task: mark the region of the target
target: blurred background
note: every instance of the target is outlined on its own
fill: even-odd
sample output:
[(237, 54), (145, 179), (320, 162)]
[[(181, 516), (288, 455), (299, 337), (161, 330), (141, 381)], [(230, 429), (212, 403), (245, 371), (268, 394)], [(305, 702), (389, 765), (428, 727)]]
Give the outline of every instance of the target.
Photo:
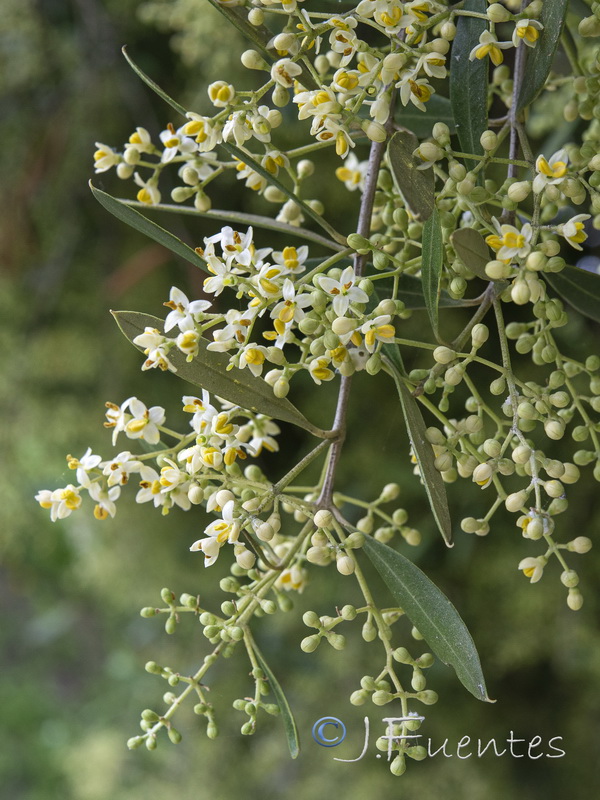
[[(359, 629), (347, 628), (347, 650), (338, 653), (324, 646), (310, 656), (300, 651), (302, 611), (312, 608), (322, 615), (358, 598), (342, 576), (313, 568), (309, 592), (295, 598), (295, 611), (259, 622), (256, 637), (295, 711), (303, 749), (296, 762), (289, 758), (279, 718), (267, 718), (254, 737), (242, 737), (231, 701), (250, 692), (246, 665), (236, 658), (219, 666), (210, 688), (221, 732), (214, 742), (206, 738), (200, 718), (180, 712), (181, 745), (161, 740), (157, 752), (127, 751), (125, 741), (137, 733), (140, 710), (160, 707), (166, 685), (142, 668), (151, 659), (189, 674), (204, 654), (205, 641), (193, 619), (185, 619), (174, 637), (167, 637), (159, 619), (141, 619), (139, 608), (160, 603), (160, 588), (202, 595), (203, 604), (219, 603), (218, 580), (226, 572), (223, 562), (205, 574), (201, 560), (187, 551), (203, 521), (193, 514), (161, 516), (148, 507), (122, 501), (116, 518), (99, 524), (84, 511), (54, 525), (33, 499), (36, 491), (69, 483), (65, 454), (110, 453), (110, 437), (103, 428), (105, 400), (120, 403), (132, 394), (177, 416), (185, 387), (170, 375), (141, 372), (139, 354), (121, 337), (108, 311), (113, 307), (159, 313), (173, 283), (194, 298), (202, 287), (198, 273), (111, 217), (92, 199), (88, 187), (96, 141), (119, 147), (139, 124), (158, 134), (173, 114), (136, 78), (120, 54), (124, 43), (140, 66), (189, 109), (208, 110), (204, 86), (220, 77), (249, 89), (238, 58), (246, 44), (204, 0), (2, 0), (0, 4), (0, 168), (4, 197), (0, 226), (1, 477), (0, 654), (0, 787), (13, 800), (152, 800), (172, 795), (184, 800), (254, 796), (316, 800), (331, 791), (352, 799), (366, 795), (495, 800), (517, 793), (528, 798), (578, 796), (577, 788), (600, 787), (600, 641), (597, 622), (600, 561), (594, 551), (573, 566), (580, 571), (585, 605), (577, 615), (568, 610), (555, 566), (542, 583), (531, 586), (515, 568), (520, 559), (533, 553), (509, 518), (499, 513), (486, 539), (459, 535), (456, 547), (448, 552), (435, 532), (418, 480), (413, 476), (397, 401), (385, 380), (357, 376), (343, 482), (350, 492), (372, 500), (387, 481), (399, 481), (411, 524), (423, 531), (423, 544), (407, 552), (454, 601), (477, 643), (494, 705), (482, 704), (467, 694), (448, 668), (435, 665), (430, 682), (442, 699), (425, 710), (424, 734), (453, 753), (461, 736), (503, 744), (512, 730), (516, 738), (542, 737), (544, 753), (550, 737), (561, 736), (564, 758), (436, 758), (410, 766), (402, 779), (391, 776), (373, 746), (390, 708), (352, 707), (347, 700), (362, 676), (379, 669), (378, 645), (363, 646)], [(599, 520), (597, 488), (589, 478), (570, 488), (571, 508), (561, 521), (565, 540), (581, 533), (595, 538)], [(334, 198), (339, 225), (356, 211), (358, 195), (339, 194), (333, 165), (324, 160), (313, 188), (326, 203)], [(337, 749), (319, 747), (310, 736), (313, 723), (323, 716), (337, 716), (346, 723), (348, 739)], [(486, 499), (463, 482), (448, 487), (455, 519), (484, 514)], [(318, 394), (301, 387), (297, 405), (326, 425), (336, 387), (322, 387)], [(214, 222), (156, 218), (194, 246), (216, 230)], [(225, 179), (213, 192), (213, 205), (257, 210), (253, 197)], [(593, 324), (575, 316), (561, 334), (563, 346), (594, 340)], [(133, 197), (133, 189), (108, 172), (93, 179), (111, 194)], [(356, 758), (363, 748), (365, 714), (371, 720), (372, 742), (363, 760), (345, 765), (332, 758)], [(372, 415), (376, 397), (379, 424), (367, 438), (364, 423)], [(294, 451), (307, 447), (295, 431), (283, 430)], [(556, 443), (554, 457), (570, 458), (573, 442)], [(258, 234), (260, 244), (279, 248), (289, 242)], [(461, 311), (445, 315), (449, 330), (461, 324)], [(271, 462), (282, 472), (287, 464), (281, 455)], [(417, 312), (406, 329), (423, 324)]]

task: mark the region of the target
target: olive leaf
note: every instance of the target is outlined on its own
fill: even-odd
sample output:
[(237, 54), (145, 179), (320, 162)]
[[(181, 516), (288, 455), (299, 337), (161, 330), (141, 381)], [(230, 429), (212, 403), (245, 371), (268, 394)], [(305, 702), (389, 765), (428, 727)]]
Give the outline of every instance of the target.
[(186, 117), (186, 109), (173, 99), (140, 68), (133, 60), (128, 53), (126, 46), (122, 47), (122, 52), (126, 60), (133, 70), (149, 88), (153, 91), (180, 114)]
[(574, 266), (566, 266), (562, 271), (555, 273), (544, 273), (544, 278), (559, 296), (581, 313), (600, 323), (600, 275)]
[(261, 653), (258, 649), (254, 641), (252, 641), (252, 648), (257, 660), (267, 679), (275, 697), (280, 711), (291, 756), (294, 760), (299, 755), (300, 747), (299, 738), (296, 724), (289, 704), (281, 686)]
[[(472, 17), (458, 16), (456, 35), (453, 41), (450, 60), (450, 97), (456, 129), (462, 151), (476, 155), (484, 154), (480, 139), (481, 135), (487, 128), (487, 104), (488, 64), (487, 59), (469, 59), (470, 52), (478, 44), (480, 34), (488, 29), (486, 20)], [(487, 0), (466, 0), (463, 7), (465, 11), (478, 12), (485, 15), (487, 9)], [(464, 159), (468, 169), (473, 169), (476, 163), (471, 159)]]
[(433, 449), (426, 437), (426, 428), (424, 420), (417, 402), (404, 383), (401, 374), (403, 367), (399, 351), (393, 354), (389, 349), (383, 359), (396, 385), (409, 437), (434, 518), (447, 546), (452, 548), (452, 526), (444, 482), (440, 473), (435, 467), (435, 458)]
[(434, 205), (433, 212), (423, 227), (421, 263), (421, 271), (424, 299), (432, 328), (437, 339), (438, 333), (438, 310), (440, 290), (440, 282), (444, 251), (442, 233), (438, 212)]
[(431, 170), (417, 170), (419, 163), (413, 154), (419, 145), (417, 137), (409, 131), (396, 131), (389, 141), (387, 150), (390, 167), (397, 188), (412, 213), (423, 221), (429, 219), (434, 207), (434, 176)]
[(465, 228), (455, 231), (451, 236), (451, 242), (457, 255), (466, 267), (476, 275), (486, 281), (490, 280), (485, 271), (485, 267), (490, 260), (490, 253), (489, 248), (481, 234), (477, 231), (471, 228)]
[(162, 245), (174, 253), (207, 272), (206, 262), (198, 254), (195, 250), (184, 243), (176, 236), (149, 219), (124, 202), (115, 198), (103, 191), (94, 187), (90, 180), (89, 185), (93, 195), (100, 204), (118, 219)]
[(568, 0), (545, 0), (538, 20), (544, 26), (535, 47), (531, 50), (526, 47), (527, 57), (525, 67), (526, 80), (522, 81), (517, 102), (517, 109), (519, 110), (529, 105), (537, 96), (544, 86), (550, 71), (559, 40), (562, 32), (568, 4)]
[[(286, 399), (275, 397), (272, 389), (262, 378), (253, 376), (250, 372), (234, 369), (228, 369), (229, 359), (226, 354), (207, 350), (207, 340), (199, 339), (199, 354), (190, 362), (186, 361), (186, 356), (174, 347), (169, 354), (169, 359), (176, 369), (176, 374), (185, 381), (205, 389), (211, 393), (245, 409), (296, 425), (321, 438), (326, 438), (328, 434), (309, 422), (293, 404)], [(131, 342), (148, 327), (162, 332), (164, 320), (141, 312), (125, 311), (113, 311), (112, 313), (121, 331)], [(140, 351), (144, 349), (136, 345)]]
[(444, 663), (452, 667), (463, 686), (480, 701), (493, 702), (488, 696), (479, 656), (470, 632), (454, 606), (438, 587), (414, 564), (395, 550), (371, 537), (365, 537), (363, 549), (390, 591), (395, 601), (403, 610), (437, 657)]

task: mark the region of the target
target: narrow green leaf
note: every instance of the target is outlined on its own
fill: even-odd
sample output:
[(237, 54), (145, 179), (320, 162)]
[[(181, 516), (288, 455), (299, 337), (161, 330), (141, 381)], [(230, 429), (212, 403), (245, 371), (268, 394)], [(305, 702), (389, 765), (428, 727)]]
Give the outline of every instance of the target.
[(471, 228), (464, 228), (456, 231), (451, 235), (451, 242), (457, 255), (466, 267), (476, 275), (484, 280), (489, 281), (490, 279), (486, 274), (485, 267), (491, 259), (490, 254), (490, 250), (483, 237), (479, 232)]
[(568, 5), (568, 0), (544, 0), (539, 20), (544, 27), (534, 49), (527, 48), (527, 59), (525, 65), (525, 73), (526, 79), (522, 82), (517, 103), (517, 109), (519, 110), (531, 104), (543, 88), (552, 66), (553, 60), (562, 31)]
[[(176, 369), (176, 375), (192, 384), (203, 388), (213, 394), (252, 412), (259, 413), (296, 425), (323, 439), (327, 435), (307, 420), (288, 399), (275, 397), (271, 387), (261, 378), (253, 376), (248, 370), (228, 369), (229, 358), (226, 354), (207, 350), (208, 341), (201, 339), (199, 343), (200, 349), (198, 355), (190, 362), (186, 361), (186, 356), (174, 347), (169, 353), (169, 359)], [(144, 332), (146, 327), (154, 328), (162, 332), (164, 320), (141, 312), (123, 311), (112, 312), (123, 334), (133, 343), (133, 339)]]
[(429, 578), (414, 564), (392, 548), (370, 537), (366, 537), (363, 549), (381, 576), (399, 607), (403, 609), (410, 620), (424, 638), (435, 655), (444, 663), (452, 667), (463, 686), (480, 701), (493, 702), (488, 696), (479, 656), (469, 631), (453, 604)]
[(432, 169), (422, 170), (416, 169), (420, 162), (412, 155), (419, 145), (418, 140), (414, 134), (409, 131), (397, 131), (390, 139), (387, 150), (390, 167), (398, 190), (402, 195), (411, 212), (423, 221), (429, 219), (434, 207), (434, 175)]
[(399, 124), (413, 133), (420, 139), (429, 137), (436, 122), (442, 122), (449, 126), (451, 135), (456, 132), (452, 107), (449, 99), (435, 93), (426, 103), (426, 112), (421, 111), (411, 104), (405, 107), (400, 105), (396, 114), (396, 119)]
[(254, 642), (253, 641), (252, 647), (258, 662), (261, 668), (265, 674), (276, 699), (279, 707), (291, 756), (294, 760), (299, 755), (300, 747), (299, 738), (296, 724), (289, 704), (281, 686)]
[(113, 215), (123, 222), (164, 246), (172, 252), (208, 273), (205, 261), (190, 247), (183, 242), (176, 236), (149, 219), (125, 203), (96, 188), (90, 181), (90, 188), (96, 200)]
[(600, 323), (600, 275), (574, 266), (566, 266), (561, 272), (553, 273), (544, 273), (543, 277), (559, 296), (582, 314)]
[(335, 241), (346, 246), (346, 238), (337, 232), (328, 222), (288, 188), (258, 162), (254, 158), (251, 154), (230, 143), (223, 142), (222, 146), (226, 150), (235, 158), (251, 167), (256, 172), (268, 181), (268, 183), (276, 187), (290, 199), (299, 206), (306, 215), (316, 221), (331, 237)]
[[(480, 136), (487, 128), (487, 106), (488, 58), (469, 61), (469, 53), (478, 44), (480, 34), (487, 29), (486, 21), (478, 18), (458, 16), (456, 36), (453, 41), (450, 60), (450, 97), (457, 133), (462, 151), (476, 155), (483, 155), (483, 149), (480, 142)], [(485, 14), (487, 10), (487, 0), (466, 0), (463, 6), (464, 10)], [(466, 169), (473, 169), (477, 162), (465, 158)]]
[(425, 303), (434, 334), (438, 336), (438, 309), (440, 290), (440, 282), (444, 252), (442, 231), (437, 210), (434, 205), (433, 212), (423, 227), (421, 273)]
[(434, 463), (435, 459), (433, 449), (426, 437), (426, 426), (417, 402), (403, 382), (400, 369), (401, 359), (384, 357), (384, 361), (389, 365), (391, 374), (397, 387), (408, 434), (435, 521), (448, 547), (452, 547), (452, 526), (444, 482), (440, 473), (435, 467)]
[(186, 109), (173, 99), (138, 66), (129, 55), (126, 47), (122, 47), (122, 52), (125, 58), (133, 70), (149, 88), (153, 91), (180, 114), (186, 117)]

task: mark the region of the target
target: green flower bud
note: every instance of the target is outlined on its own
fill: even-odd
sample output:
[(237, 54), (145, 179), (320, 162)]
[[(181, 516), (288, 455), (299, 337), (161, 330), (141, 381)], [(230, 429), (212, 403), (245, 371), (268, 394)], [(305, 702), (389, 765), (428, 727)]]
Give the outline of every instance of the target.
[(509, 494), (505, 500), (505, 505), (506, 509), (510, 512), (515, 512), (521, 509), (524, 505), (527, 499), (528, 495), (526, 491), (522, 490), (515, 493)]
[(354, 532), (347, 538), (344, 544), (347, 549), (360, 549), (364, 545), (365, 537), (363, 533), (359, 532)]
[(433, 352), (433, 357), (436, 362), (442, 364), (446, 364), (450, 363), (455, 360), (456, 356), (456, 351), (444, 346), (440, 346), (435, 348)]
[(321, 638), (317, 635), (313, 635), (304, 638), (301, 643), (300, 646), (303, 651), (307, 653), (311, 653), (315, 651), (320, 644)]
[(558, 440), (562, 438), (564, 434), (565, 429), (565, 425), (562, 421), (554, 420), (547, 420), (544, 424), (544, 429), (546, 434), (550, 439), (554, 440)]
[(506, 8), (499, 3), (492, 3), (487, 10), (487, 16), (490, 21), (494, 23), (498, 23), (505, 22), (512, 18), (512, 14)]
[(142, 745), (144, 741), (144, 736), (136, 736), (128, 739), (127, 742), (127, 747), (131, 750), (136, 749)]
[(177, 744), (181, 742), (182, 736), (180, 732), (172, 726), (168, 728), (168, 737), (172, 743)]
[(373, 693), (371, 699), (374, 704), (378, 706), (382, 706), (392, 701), (393, 697), (391, 693), (386, 691), (380, 690)]
[(328, 643), (336, 650), (343, 650), (346, 644), (346, 640), (344, 636), (340, 634), (331, 633), (327, 635)]
[(426, 705), (431, 705), (435, 704), (438, 700), (438, 695), (435, 691), (431, 690), (427, 690), (417, 693), (417, 699)]
[(397, 776), (401, 776), (406, 770), (406, 764), (404, 756), (402, 754), (398, 754), (393, 760), (390, 766), (390, 771), (393, 775)]
[(209, 739), (214, 740), (218, 735), (218, 727), (214, 721), (210, 721), (207, 726), (206, 734)]
[(580, 610), (583, 604), (583, 597), (578, 589), (569, 589), (567, 600), (567, 604), (570, 609), (575, 611)]
[(351, 694), (350, 699), (350, 703), (355, 706), (360, 706), (364, 704), (368, 698), (368, 693), (363, 690), (356, 690)]
[(567, 550), (580, 554), (585, 554), (591, 549), (592, 545), (592, 541), (587, 537), (580, 536), (573, 540), (567, 544)]
[(579, 582), (578, 574), (573, 570), (566, 570), (562, 572), (560, 579), (563, 585), (569, 588), (573, 588), (577, 586)]
[(352, 233), (347, 238), (347, 242), (348, 246), (360, 254), (366, 254), (370, 252), (372, 248), (372, 246), (368, 239), (357, 233)]
[(420, 670), (414, 670), (411, 680), (411, 685), (414, 691), (420, 692), (424, 690), (427, 682), (425, 677)]

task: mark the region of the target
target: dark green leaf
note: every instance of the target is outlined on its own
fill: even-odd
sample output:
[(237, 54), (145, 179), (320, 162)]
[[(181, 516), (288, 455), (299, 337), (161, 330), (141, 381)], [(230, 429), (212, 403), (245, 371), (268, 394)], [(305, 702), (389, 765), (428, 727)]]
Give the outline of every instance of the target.
[(193, 249), (184, 243), (173, 234), (166, 230), (123, 202), (96, 188), (90, 183), (90, 187), (94, 196), (109, 212), (122, 221), (165, 247), (174, 253), (207, 272), (206, 263)]
[(256, 658), (268, 681), (276, 699), (279, 707), (291, 756), (294, 760), (299, 755), (300, 747), (298, 732), (292, 712), (286, 697), (280, 685), (255, 643), (253, 641), (252, 645)]
[(431, 169), (421, 170), (416, 168), (421, 163), (413, 155), (419, 144), (415, 135), (409, 131), (397, 131), (391, 138), (388, 144), (388, 158), (393, 177), (398, 188), (411, 212), (423, 221), (429, 219), (434, 207), (434, 175)]
[[(313, 425), (287, 399), (275, 397), (272, 389), (262, 378), (253, 376), (248, 370), (228, 369), (229, 358), (226, 354), (207, 350), (208, 341), (201, 339), (199, 343), (200, 349), (198, 355), (190, 362), (186, 361), (186, 356), (174, 347), (169, 353), (169, 359), (175, 367), (180, 378), (205, 389), (210, 393), (255, 413), (260, 413), (298, 426), (322, 438), (325, 433)], [(146, 327), (154, 328), (162, 332), (164, 320), (144, 313), (127, 311), (112, 312), (123, 334), (131, 341), (144, 332)]]
[(411, 104), (405, 107), (400, 106), (396, 114), (396, 120), (403, 127), (414, 133), (420, 139), (429, 137), (436, 122), (443, 122), (449, 127), (451, 135), (455, 133), (455, 124), (451, 104), (449, 99), (435, 93), (426, 103), (426, 112), (421, 111)]
[(455, 670), (457, 676), (465, 688), (479, 700), (493, 702), (488, 697), (479, 657), (473, 640), (464, 622), (451, 602), (431, 580), (414, 564), (392, 548), (370, 537), (366, 537), (363, 549), (383, 579), (397, 604), (401, 607), (437, 657)]
[(452, 527), (445, 487), (441, 474), (435, 467), (434, 463), (435, 459), (433, 448), (426, 438), (426, 427), (418, 403), (404, 383), (401, 376), (401, 359), (393, 358), (386, 358), (398, 391), (408, 434), (435, 521), (448, 547), (452, 547)]
[(433, 212), (423, 227), (421, 273), (425, 303), (434, 333), (437, 338), (438, 328), (438, 307), (440, 291), (440, 282), (444, 252), (442, 231), (437, 210), (434, 205)]
[[(452, 44), (450, 63), (450, 98), (457, 132), (462, 152), (480, 155), (484, 153), (480, 141), (480, 136), (487, 128), (487, 105), (488, 59), (469, 61), (469, 53), (478, 44), (480, 34), (487, 29), (486, 21), (478, 18), (458, 16), (457, 31)], [(464, 10), (485, 14), (487, 10), (487, 0), (465, 0)], [(466, 169), (473, 169), (477, 162), (465, 158)]]
[(561, 272), (553, 273), (544, 273), (543, 277), (559, 296), (581, 313), (600, 323), (600, 275), (577, 267), (567, 266)]
[(277, 188), (290, 199), (299, 206), (306, 215), (314, 220), (325, 230), (326, 230), (333, 240), (346, 246), (346, 237), (336, 232), (328, 222), (281, 182), (272, 174), (267, 170), (249, 153), (232, 144), (224, 142), (222, 145), (233, 157), (249, 166), (269, 183)]
[(142, 80), (147, 85), (160, 97), (180, 114), (186, 117), (186, 109), (171, 97), (160, 87), (132, 60), (127, 51), (126, 47), (122, 47), (122, 52), (126, 60), (134, 71)]
[(489, 248), (481, 234), (476, 230), (469, 228), (463, 228), (454, 232), (451, 237), (451, 242), (457, 255), (466, 267), (476, 275), (484, 280), (489, 281), (489, 277), (485, 274), (485, 266), (491, 260)]
[(531, 104), (542, 89), (549, 74), (563, 27), (568, 4), (568, 0), (544, 0), (541, 13), (538, 19), (544, 27), (534, 49), (526, 48), (527, 56), (525, 67), (525, 78), (522, 82), (516, 108), (521, 109)]

